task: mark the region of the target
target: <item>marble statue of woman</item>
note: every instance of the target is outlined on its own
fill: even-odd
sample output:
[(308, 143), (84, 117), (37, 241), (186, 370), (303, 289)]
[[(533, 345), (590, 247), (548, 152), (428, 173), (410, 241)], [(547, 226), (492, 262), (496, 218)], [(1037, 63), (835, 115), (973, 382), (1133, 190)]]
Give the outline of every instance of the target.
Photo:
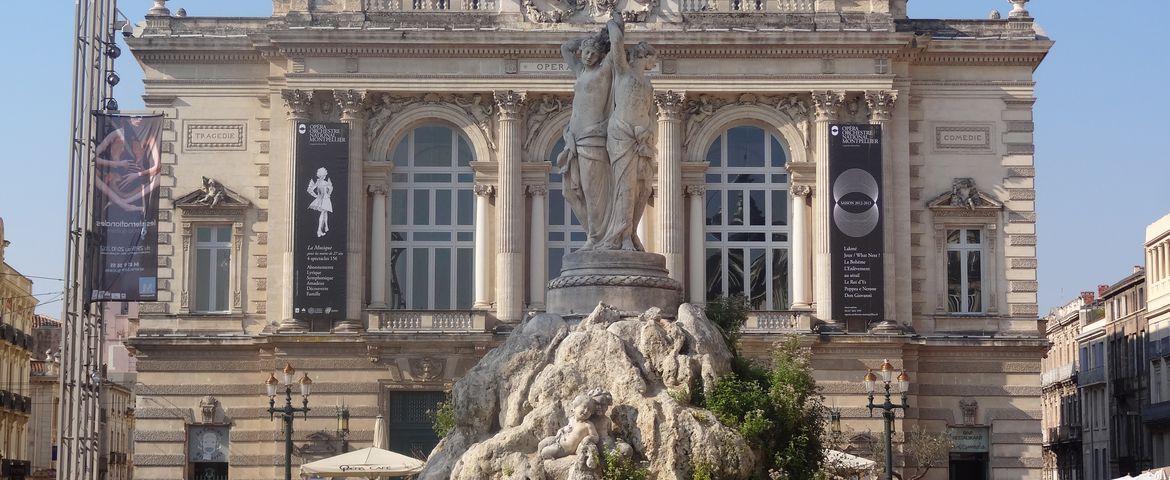
[(656, 49), (642, 41), (632, 49), (626, 58), (623, 42), (623, 24), (619, 16), (609, 24), (616, 25), (610, 35), (611, 47), (616, 54), (610, 54), (614, 59), (613, 98), (614, 108), (608, 123), (606, 144), (613, 175), (613, 199), (606, 233), (598, 249), (645, 250), (635, 231), (653, 190), (652, 180), (656, 166), (654, 160), (656, 153), (653, 132), (653, 87), (645, 73), (656, 65)]

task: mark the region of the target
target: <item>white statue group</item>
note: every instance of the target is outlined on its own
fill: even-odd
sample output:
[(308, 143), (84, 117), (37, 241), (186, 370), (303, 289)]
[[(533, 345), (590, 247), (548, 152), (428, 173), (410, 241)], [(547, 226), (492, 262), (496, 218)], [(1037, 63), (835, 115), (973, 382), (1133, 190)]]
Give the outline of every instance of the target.
[(627, 53), (623, 43), (624, 24), (618, 15), (596, 35), (572, 40), (562, 45), (562, 54), (576, 75), (571, 117), (564, 132), (565, 148), (559, 155), (557, 168), (564, 178), (564, 196), (585, 229), (588, 241), (580, 250), (644, 250), (636, 230), (653, 190), (652, 181), (656, 167), (653, 128), (653, 88), (645, 73), (656, 65), (655, 49), (642, 41)]
[(602, 450), (628, 456), (632, 455), (632, 447), (614, 435), (612, 422), (606, 414), (613, 401), (612, 395), (605, 389), (598, 387), (576, 397), (571, 404), (568, 424), (559, 430), (555, 435), (544, 438), (538, 445), (538, 454), (542, 459), (550, 460), (574, 456), (578, 464), (573, 466), (579, 471), (595, 470), (598, 466), (597, 461)]

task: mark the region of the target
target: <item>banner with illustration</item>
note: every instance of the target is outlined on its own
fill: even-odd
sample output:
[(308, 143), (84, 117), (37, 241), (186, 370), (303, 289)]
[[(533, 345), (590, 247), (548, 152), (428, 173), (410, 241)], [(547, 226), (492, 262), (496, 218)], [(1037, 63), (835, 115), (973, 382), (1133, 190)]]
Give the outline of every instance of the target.
[(86, 299), (90, 301), (157, 301), (158, 215), (161, 151), (160, 147), (163, 119), (161, 115), (148, 116), (96, 114), (98, 137), (93, 160), (92, 211), (88, 249)]
[(346, 268), (348, 196), (349, 130), (347, 125), (340, 123), (299, 122), (296, 127), (296, 152), (294, 186), (294, 293), (293, 306), (294, 318), (315, 324), (345, 320), (347, 268)]
[(884, 320), (883, 238), (882, 197), (882, 134), (880, 126), (867, 124), (830, 124), (829, 129), (829, 167), (830, 189), (828, 199), (831, 222), (830, 237), (833, 319), (864, 327), (875, 321)]

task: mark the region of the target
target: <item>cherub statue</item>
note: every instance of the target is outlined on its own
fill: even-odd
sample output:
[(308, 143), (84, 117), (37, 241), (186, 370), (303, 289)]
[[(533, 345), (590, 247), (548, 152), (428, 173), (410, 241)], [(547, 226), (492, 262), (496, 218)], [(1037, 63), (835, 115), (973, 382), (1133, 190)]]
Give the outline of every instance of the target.
[(568, 425), (562, 428), (554, 435), (543, 439), (538, 445), (538, 450), (541, 458), (550, 460), (564, 457), (577, 453), (583, 442), (588, 442), (596, 445), (600, 438), (598, 431), (591, 419), (595, 413), (597, 405), (593, 398), (586, 394), (577, 396), (573, 401), (570, 410), (571, 417)]

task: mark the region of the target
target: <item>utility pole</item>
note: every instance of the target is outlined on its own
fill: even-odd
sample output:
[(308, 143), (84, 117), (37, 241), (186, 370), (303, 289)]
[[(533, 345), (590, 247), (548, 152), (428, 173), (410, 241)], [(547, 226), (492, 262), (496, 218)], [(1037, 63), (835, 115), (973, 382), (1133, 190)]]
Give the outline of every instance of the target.
[(100, 314), (92, 309), (86, 297), (89, 232), (91, 210), (92, 160), (97, 127), (93, 112), (100, 110), (117, 110), (117, 104), (111, 96), (112, 86), (117, 83), (117, 76), (112, 74), (113, 61), (120, 53), (115, 36), (118, 26), (116, 0), (75, 0), (74, 52), (67, 195), (66, 239), (62, 328), (59, 419), (57, 429), (58, 447), (57, 479), (62, 480), (97, 480), (99, 469), (99, 415), (102, 379), (102, 324)]

